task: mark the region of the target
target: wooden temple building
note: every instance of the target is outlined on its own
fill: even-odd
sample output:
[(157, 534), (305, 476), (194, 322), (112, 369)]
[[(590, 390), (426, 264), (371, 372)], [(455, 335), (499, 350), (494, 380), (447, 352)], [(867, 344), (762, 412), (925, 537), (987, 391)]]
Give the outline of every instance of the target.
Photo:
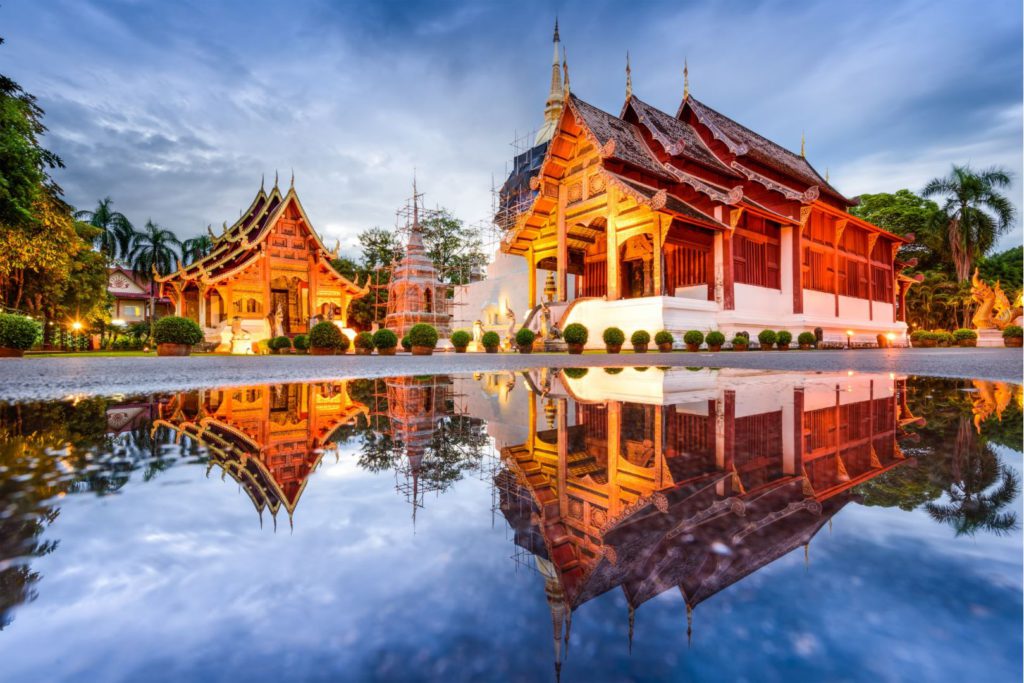
[(764, 328), (800, 331), (821, 327), (826, 340), (874, 341), (879, 333), (906, 341), (905, 293), (913, 281), (902, 274), (896, 251), (909, 241), (848, 213), (858, 200), (846, 197), (810, 165), (803, 151), (793, 153), (711, 108), (690, 94), (687, 75), (682, 99), (674, 116), (648, 104), (633, 94), (628, 68), (625, 100), (618, 114), (607, 113), (570, 93), (567, 65), (562, 83), (557, 77), (557, 54), (544, 127), (536, 145), (515, 167), (502, 192), (498, 223), (505, 229), (502, 250), (527, 259), (528, 308), (538, 306), (537, 268), (556, 273), (555, 304), (561, 327), (577, 321), (591, 329), (591, 346), (600, 345), (600, 331), (613, 324), (627, 331), (667, 329), (679, 336), (688, 329), (756, 332)]
[(918, 420), (905, 407), (905, 381), (883, 374), (806, 376), (735, 371), (626, 369), (614, 376), (593, 368), (582, 378), (526, 376), (530, 429), (525, 443), (502, 445), (503, 468), (496, 476), (503, 514), (515, 532), (515, 543), (532, 557), (543, 578), (553, 621), (557, 670), (563, 639), (567, 647), (572, 612), (586, 602), (611, 590), (622, 590), (629, 607), (630, 638), (635, 608), (667, 590), (679, 592), (690, 616), (696, 605), (793, 550), (804, 548), (823, 525), (855, 496), (851, 489), (910, 460), (900, 449), (901, 427)]
[(325, 452), (333, 448), (336, 433), (367, 413), (367, 407), (351, 398), (346, 381), (314, 383), (262, 385), (182, 392), (158, 404), (153, 429), (165, 427), (174, 431), (179, 442), (184, 436), (205, 447), (209, 454), (209, 463), (237, 482), (250, 498), (262, 521), (264, 510), (270, 513), (276, 526), (277, 515), (283, 509), (291, 521), (309, 477), (317, 468)]
[(220, 344), (219, 350), (240, 353), (251, 352), (252, 343), (276, 336), (305, 335), (315, 321), (331, 320), (346, 328), (349, 303), (367, 293), (368, 287), (351, 282), (332, 267), (331, 262), (337, 255), (337, 250), (328, 250), (312, 226), (292, 184), (286, 193), (280, 190), (276, 183), (269, 193), (261, 186), (252, 202), (237, 221), (218, 235), (211, 233), (213, 247), (209, 254), (165, 276), (155, 277), (165, 295), (174, 303), (175, 313), (196, 320), (204, 330), (208, 341)]

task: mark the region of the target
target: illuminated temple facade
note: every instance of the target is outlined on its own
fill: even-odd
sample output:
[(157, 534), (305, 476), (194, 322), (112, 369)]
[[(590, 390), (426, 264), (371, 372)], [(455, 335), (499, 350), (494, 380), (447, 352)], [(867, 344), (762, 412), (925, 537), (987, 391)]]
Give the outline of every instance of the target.
[(211, 233), (213, 248), (209, 254), (187, 265), (180, 264), (174, 273), (157, 278), (163, 294), (173, 302), (176, 314), (194, 319), (203, 328), (207, 341), (224, 344), (235, 352), (247, 352), (251, 344), (275, 336), (293, 336), (307, 333), (312, 321), (331, 320), (345, 328), (350, 301), (366, 295), (368, 289), (350, 281), (334, 269), (330, 262), (337, 254), (326, 248), (306, 214), (293, 186), (283, 193), (276, 183), (269, 193), (261, 186), (251, 204), (235, 223), (218, 236)]
[(552, 96), (547, 105), (545, 123), (531, 156), (529, 178), (521, 178), (519, 164), (503, 190), (499, 224), (505, 228), (502, 251), (526, 259), (527, 308), (538, 306), (537, 269), (554, 271), (556, 287), (553, 309), (561, 326), (580, 321), (591, 330), (591, 346), (600, 345), (600, 332), (607, 327), (671, 331), (678, 337), (688, 329), (757, 332), (764, 328), (800, 331), (821, 327), (826, 341), (846, 340), (849, 329), (857, 342), (874, 342), (878, 334), (905, 341), (905, 294), (912, 281), (902, 274), (896, 251), (908, 241), (848, 213), (857, 202), (843, 195), (812, 167), (802, 152), (796, 154), (746, 128), (693, 97), (687, 85), (674, 116), (635, 97), (627, 75), (626, 98), (618, 114), (607, 113), (569, 92), (567, 68), (564, 83), (558, 81), (556, 60)]

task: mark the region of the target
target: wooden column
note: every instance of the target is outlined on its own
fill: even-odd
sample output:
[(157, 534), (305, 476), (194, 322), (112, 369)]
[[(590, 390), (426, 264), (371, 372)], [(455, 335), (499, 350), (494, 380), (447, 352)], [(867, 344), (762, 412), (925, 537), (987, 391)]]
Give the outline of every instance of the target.
[(868, 240), (866, 257), (867, 257), (865, 268), (867, 272), (868, 286), (869, 316), (869, 320), (873, 320), (873, 303), (874, 299), (873, 294), (873, 274), (872, 253), (879, 237), (877, 233), (869, 234)]
[(617, 401), (608, 401), (606, 410), (607, 418), (607, 453), (609, 509), (609, 517), (616, 517), (623, 507), (620, 497), (618, 481), (618, 476), (621, 442), (621, 403)]
[(619, 299), (619, 256), (617, 236), (618, 192), (615, 187), (609, 187), (607, 191), (608, 202), (607, 207), (606, 250), (606, 278), (607, 300), (612, 301)]
[(662, 214), (656, 212), (652, 228), (653, 242), (652, 267), (653, 271), (653, 285), (652, 292), (654, 296), (662, 296), (664, 292), (662, 258), (663, 222), (666, 217)]
[(732, 239), (734, 234), (730, 231), (722, 233), (722, 304), (724, 310), (734, 310), (735, 306), (734, 283), (733, 254)]
[(841, 219), (835, 222), (833, 257), (833, 277), (834, 281), (833, 285), (835, 305), (835, 316), (838, 318), (840, 314), (839, 297), (839, 245), (841, 241), (843, 233), (847, 224), (847, 220)]
[(202, 328), (208, 327), (206, 318), (207, 308), (206, 298), (208, 290), (206, 287), (198, 286), (198, 309), (197, 313), (198, 321), (197, 321)]
[(564, 518), (568, 515), (567, 502), (568, 460), (568, 435), (566, 399), (557, 399), (557, 420), (556, 424), (558, 469), (557, 487), (560, 516)]
[(801, 222), (793, 227), (792, 238), (792, 266), (793, 314), (802, 314), (804, 310), (802, 277), (803, 269), (803, 251), (802, 242), (803, 232), (810, 214), (808, 207), (807, 218), (803, 217), (803, 211), (801, 211)]
[(557, 265), (556, 296), (558, 301), (563, 302), (567, 300), (567, 267), (568, 263), (566, 218), (567, 192), (567, 185), (563, 182), (559, 185), (556, 223), (557, 237)]
[(531, 310), (537, 306), (537, 272), (535, 255), (532, 247), (530, 247), (525, 256), (528, 266), (528, 308)]

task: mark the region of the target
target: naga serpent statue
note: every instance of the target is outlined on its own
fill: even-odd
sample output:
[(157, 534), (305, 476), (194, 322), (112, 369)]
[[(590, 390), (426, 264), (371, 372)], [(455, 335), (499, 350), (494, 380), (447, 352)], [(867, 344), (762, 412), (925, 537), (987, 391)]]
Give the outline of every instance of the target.
[(972, 284), (971, 295), (973, 300), (979, 303), (979, 307), (973, 316), (972, 321), (976, 329), (997, 329), (1001, 330), (1012, 324), (1021, 317), (1023, 312), (1020, 293), (1012, 305), (1004, 292), (998, 279), (992, 287), (979, 278), (977, 267), (972, 277)]

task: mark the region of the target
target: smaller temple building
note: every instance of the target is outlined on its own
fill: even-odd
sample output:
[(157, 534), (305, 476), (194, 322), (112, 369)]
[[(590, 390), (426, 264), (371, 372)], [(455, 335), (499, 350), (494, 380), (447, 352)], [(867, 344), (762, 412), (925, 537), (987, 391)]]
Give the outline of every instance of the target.
[(239, 353), (251, 353), (253, 343), (273, 337), (305, 334), (319, 320), (332, 320), (342, 328), (346, 327), (349, 304), (367, 293), (368, 287), (358, 285), (337, 272), (330, 263), (338, 254), (326, 248), (304, 211), (293, 185), (284, 194), (275, 183), (269, 194), (261, 186), (250, 206), (235, 223), (218, 236), (211, 233), (213, 247), (208, 255), (178, 269), (169, 275), (155, 277), (163, 292), (173, 303), (176, 314), (194, 319), (204, 329), (207, 341), (217, 343), (218, 350)]
[[(139, 277), (129, 269), (119, 265), (109, 267), (107, 291), (112, 300), (111, 318), (119, 324), (126, 324), (148, 320), (150, 316), (149, 308), (152, 289), (160, 286), (150, 280)], [(154, 306), (158, 318), (173, 313), (173, 304), (168, 298), (160, 296), (157, 290)]]

